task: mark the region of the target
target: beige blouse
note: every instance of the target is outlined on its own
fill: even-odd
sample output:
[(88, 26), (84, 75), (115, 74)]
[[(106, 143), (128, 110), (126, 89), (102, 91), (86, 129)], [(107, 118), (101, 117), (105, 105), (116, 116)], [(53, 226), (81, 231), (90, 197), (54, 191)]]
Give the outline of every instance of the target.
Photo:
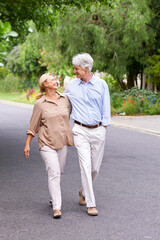
[(69, 101), (67, 96), (65, 94), (57, 93), (61, 96), (54, 102), (50, 101), (46, 99), (45, 95), (36, 101), (34, 105), (33, 112), (31, 117), (29, 129), (27, 130), (27, 134), (32, 134), (30, 135), (35, 136), (37, 132), (38, 134), (38, 138), (39, 148), (40, 150), (43, 145), (46, 145), (54, 149), (58, 149), (63, 148), (64, 145), (73, 145), (73, 140), (69, 122), (69, 118), (71, 111), (71, 105)]

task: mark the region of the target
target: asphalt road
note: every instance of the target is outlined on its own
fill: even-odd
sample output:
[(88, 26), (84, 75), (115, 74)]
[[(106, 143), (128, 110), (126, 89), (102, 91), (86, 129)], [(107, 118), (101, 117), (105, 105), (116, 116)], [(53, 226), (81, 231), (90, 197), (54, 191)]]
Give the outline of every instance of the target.
[(62, 181), (63, 215), (61, 219), (52, 219), (52, 210), (48, 203), (49, 197), (47, 186), (47, 178), (44, 165), (40, 157), (38, 149), (37, 138), (34, 139), (31, 145), (31, 155), (27, 161), (23, 154), (23, 150), (26, 137), (25, 132), (28, 126), (32, 110), (24, 108), (0, 104), (0, 240), (7, 240), (97, 240), (160, 240), (160, 156), (159, 152), (160, 148), (160, 138), (157, 136), (117, 127), (109, 127), (107, 131), (105, 153), (99, 176), (95, 185), (95, 192), (99, 216), (95, 217), (88, 216), (85, 212), (85, 208), (78, 204), (79, 199), (78, 192), (80, 188), (80, 174), (76, 151), (74, 147), (69, 147), (66, 167)]

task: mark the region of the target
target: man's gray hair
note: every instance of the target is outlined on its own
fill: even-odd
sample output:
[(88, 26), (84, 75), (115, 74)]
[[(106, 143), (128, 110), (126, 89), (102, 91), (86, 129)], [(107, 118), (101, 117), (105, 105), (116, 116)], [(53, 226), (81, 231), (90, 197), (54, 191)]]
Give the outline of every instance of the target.
[(84, 69), (86, 68), (84, 67), (88, 67), (90, 72), (92, 70), (93, 62), (93, 58), (89, 55), (91, 54), (85, 53), (81, 53), (76, 55), (72, 58), (72, 64), (76, 66), (81, 66), (83, 70)]

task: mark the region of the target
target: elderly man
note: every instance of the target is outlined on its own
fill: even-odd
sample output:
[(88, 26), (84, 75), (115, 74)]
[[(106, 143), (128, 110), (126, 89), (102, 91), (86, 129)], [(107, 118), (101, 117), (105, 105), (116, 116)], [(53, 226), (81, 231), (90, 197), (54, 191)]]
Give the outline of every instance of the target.
[(86, 210), (87, 214), (93, 216), (98, 216), (93, 188), (93, 184), (99, 172), (99, 171), (103, 156), (105, 143), (105, 137), (107, 126), (111, 125), (110, 124), (110, 99), (109, 92), (107, 84), (104, 80), (99, 78), (94, 75), (91, 71), (93, 64), (93, 60), (91, 56), (87, 53), (78, 54), (72, 58), (72, 62), (77, 78), (73, 79), (67, 86), (64, 92), (69, 98), (72, 105), (72, 111), (71, 116), (74, 121), (74, 125), (72, 130), (74, 139), (74, 143), (78, 153), (81, 176), (82, 188), (79, 193), (81, 205), (86, 205), (87, 209)]

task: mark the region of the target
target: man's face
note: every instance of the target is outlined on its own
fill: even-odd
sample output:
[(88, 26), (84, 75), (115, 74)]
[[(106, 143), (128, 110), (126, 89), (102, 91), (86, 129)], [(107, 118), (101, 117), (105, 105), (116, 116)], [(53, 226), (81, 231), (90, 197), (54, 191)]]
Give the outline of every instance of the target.
[(87, 68), (83, 69), (82, 68), (81, 66), (75, 66), (74, 64), (74, 71), (77, 77), (78, 78), (79, 78), (83, 79), (85, 76), (88, 70)]

